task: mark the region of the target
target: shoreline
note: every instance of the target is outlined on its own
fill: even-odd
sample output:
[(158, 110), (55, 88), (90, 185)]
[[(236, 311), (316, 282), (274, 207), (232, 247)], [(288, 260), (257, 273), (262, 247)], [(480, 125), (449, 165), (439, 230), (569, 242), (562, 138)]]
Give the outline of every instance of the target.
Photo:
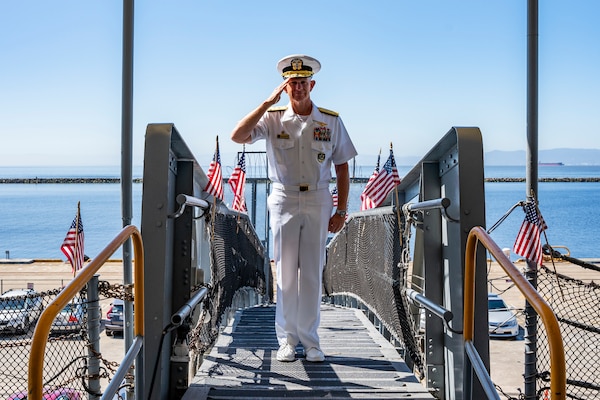
[[(71, 184), (85, 184), (89, 183), (98, 184), (104, 184), (102, 183), (112, 184), (121, 182), (120, 178), (101, 177), (91, 178), (40, 178), (34, 177), (36, 178), (0, 178), (0, 184)], [(133, 178), (132, 183), (142, 183), (142, 178)]]
[[(116, 184), (121, 182), (120, 178), (101, 177), (91, 178), (36, 178), (0, 178), (0, 184)], [(565, 177), (543, 178), (538, 178), (538, 182), (600, 182), (600, 177)], [(503, 183), (525, 182), (527, 178), (504, 177), (506, 178), (484, 178), (484, 182)], [(367, 183), (370, 178), (354, 177), (350, 179), (350, 183)], [(133, 178), (131, 183), (143, 183), (143, 178)], [(268, 180), (260, 177), (259, 181), (266, 181)], [(332, 183), (336, 180), (332, 178)]]

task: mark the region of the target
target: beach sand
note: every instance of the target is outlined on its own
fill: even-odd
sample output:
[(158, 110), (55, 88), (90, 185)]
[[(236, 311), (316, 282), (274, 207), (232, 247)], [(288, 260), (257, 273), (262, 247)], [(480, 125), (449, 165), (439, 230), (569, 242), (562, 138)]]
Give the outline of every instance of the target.
[[(39, 292), (65, 286), (72, 280), (73, 274), (71, 266), (68, 262), (64, 262), (60, 260), (39, 260), (27, 261), (23, 263), (18, 263), (13, 260), (8, 260), (4, 259), (0, 261), (0, 292), (15, 288), (32, 288)], [(115, 283), (122, 283), (123, 277), (123, 264), (121, 260), (114, 260), (108, 262), (98, 270), (99, 279)]]

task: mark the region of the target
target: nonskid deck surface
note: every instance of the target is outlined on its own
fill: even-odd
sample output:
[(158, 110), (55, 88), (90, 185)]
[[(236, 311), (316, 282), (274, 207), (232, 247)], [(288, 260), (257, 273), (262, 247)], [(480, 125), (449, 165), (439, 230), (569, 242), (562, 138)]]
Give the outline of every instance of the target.
[(323, 363), (311, 363), (304, 359), (302, 345), (296, 347), (297, 359), (293, 362), (280, 362), (275, 359), (278, 346), (274, 328), (275, 306), (255, 307), (238, 312), (233, 323), (223, 331), (192, 381), (183, 399), (278, 399), (282, 398), (303, 399), (409, 399), (416, 400), (434, 399), (419, 382), (390, 343), (384, 339), (360, 310), (349, 309), (322, 305), (320, 333), (322, 349), (327, 357)]

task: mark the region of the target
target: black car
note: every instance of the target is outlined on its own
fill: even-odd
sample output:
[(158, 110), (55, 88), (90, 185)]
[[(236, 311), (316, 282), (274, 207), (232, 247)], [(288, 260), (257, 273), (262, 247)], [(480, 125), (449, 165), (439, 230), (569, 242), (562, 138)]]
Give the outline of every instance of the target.
[(114, 299), (106, 315), (107, 320), (105, 324), (105, 332), (107, 336), (113, 336), (114, 332), (123, 332), (124, 322), (124, 301), (120, 299)]

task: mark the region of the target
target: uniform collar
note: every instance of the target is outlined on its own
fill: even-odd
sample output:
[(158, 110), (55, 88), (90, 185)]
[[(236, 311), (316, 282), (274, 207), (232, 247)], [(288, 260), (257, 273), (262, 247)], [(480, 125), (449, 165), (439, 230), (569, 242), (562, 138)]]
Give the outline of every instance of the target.
[[(293, 110), (291, 103), (288, 103), (287, 107), (281, 119), (283, 121), (292, 121), (296, 119), (296, 115), (294, 111)], [(318, 109), (316, 105), (312, 101), (312, 110), (310, 116), (310, 120), (314, 121), (317, 120), (323, 120), (319, 116), (321, 113)]]

